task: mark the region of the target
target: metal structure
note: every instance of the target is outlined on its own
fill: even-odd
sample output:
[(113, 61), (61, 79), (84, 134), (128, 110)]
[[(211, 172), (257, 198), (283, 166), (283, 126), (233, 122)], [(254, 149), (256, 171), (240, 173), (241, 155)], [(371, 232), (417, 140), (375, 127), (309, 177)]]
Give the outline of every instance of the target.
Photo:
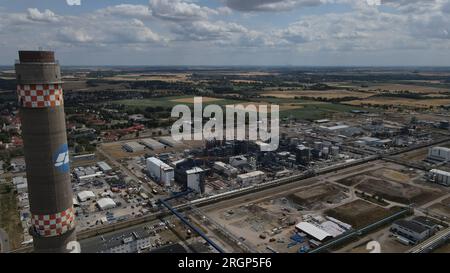
[(67, 248), (68, 243), (75, 240), (75, 219), (72, 201), (73, 195), (70, 178), (69, 158), (63, 101), (63, 93), (60, 67), (54, 56), (54, 52), (46, 51), (19, 51), (19, 61), (15, 66), (17, 82), (17, 92), (21, 119), (29, 194), (29, 198), (32, 221), (30, 232), (33, 237), (34, 252), (70, 252)]
[(225, 251), (218, 245), (213, 241), (202, 231), (187, 220), (178, 210), (171, 206), (168, 202), (170, 200), (176, 199), (180, 197), (184, 196), (193, 191), (191, 190), (186, 190), (188, 191), (178, 193), (173, 195), (174, 196), (164, 199), (159, 199), (159, 201), (158, 202), (168, 209), (168, 210), (181, 220), (181, 221), (195, 232), (201, 237), (210, 245), (220, 253), (225, 253)]

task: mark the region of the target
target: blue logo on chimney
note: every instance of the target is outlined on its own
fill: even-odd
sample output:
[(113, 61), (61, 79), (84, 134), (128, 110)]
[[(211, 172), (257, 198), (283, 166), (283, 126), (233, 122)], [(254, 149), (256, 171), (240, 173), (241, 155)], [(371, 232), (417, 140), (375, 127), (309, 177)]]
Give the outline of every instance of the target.
[(69, 154), (68, 145), (66, 144), (62, 144), (58, 149), (53, 158), (55, 168), (60, 172), (63, 173), (69, 172), (70, 167), (69, 166)]

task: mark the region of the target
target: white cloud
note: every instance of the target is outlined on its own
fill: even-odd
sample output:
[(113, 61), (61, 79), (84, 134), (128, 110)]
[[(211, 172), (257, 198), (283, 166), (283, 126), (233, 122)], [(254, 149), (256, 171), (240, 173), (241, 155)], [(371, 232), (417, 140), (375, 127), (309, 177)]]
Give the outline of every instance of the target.
[(27, 17), (29, 20), (43, 22), (55, 22), (59, 21), (59, 18), (55, 13), (50, 10), (46, 9), (44, 12), (40, 12), (37, 8), (29, 8), (28, 11)]
[(101, 14), (106, 15), (115, 15), (128, 17), (141, 18), (147, 18), (151, 17), (151, 12), (148, 6), (143, 5), (121, 4), (119, 5), (111, 6), (97, 11)]
[[(326, 53), (333, 54), (343, 53), (382, 54), (390, 50), (405, 51), (450, 53), (450, 0), (382, 0), (382, 7), (370, 6), (363, 0), (220, 0), (223, 6), (213, 8), (202, 5), (206, 2), (179, 0), (151, 0), (148, 6), (127, 4), (115, 5), (96, 10), (69, 15), (45, 9), (30, 8), (19, 12), (13, 12), (5, 8), (0, 8), (0, 41), (8, 41), (9, 48), (22, 45), (49, 46), (56, 49), (81, 48), (87, 51), (97, 49), (125, 54), (131, 49), (146, 52), (162, 48), (179, 52), (201, 49), (210, 50), (218, 54), (232, 51), (239, 52), (256, 52), (281, 56), (287, 52), (299, 52), (310, 55)], [(329, 3), (343, 5), (339, 12), (328, 9), (308, 15), (300, 13), (296, 17), (295, 10), (278, 22), (277, 16), (285, 16), (277, 12), (325, 5)], [(266, 20), (266, 16), (276, 21)]]
[(246, 12), (259, 11), (286, 11), (294, 9), (292, 8), (305, 7), (318, 6), (327, 1), (325, 0), (224, 0), (224, 4), (228, 7), (235, 10), (240, 11)]

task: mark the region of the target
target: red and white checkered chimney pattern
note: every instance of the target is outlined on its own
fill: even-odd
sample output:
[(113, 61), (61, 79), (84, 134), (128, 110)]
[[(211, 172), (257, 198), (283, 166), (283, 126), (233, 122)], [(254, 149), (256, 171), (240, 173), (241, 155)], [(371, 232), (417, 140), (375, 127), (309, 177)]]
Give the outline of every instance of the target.
[(62, 84), (24, 84), (22, 85), (17, 85), (17, 93), (18, 97), (19, 105), (26, 108), (43, 108), (61, 106), (63, 105), (63, 95)]
[(75, 217), (73, 207), (59, 213), (48, 215), (32, 215), (32, 224), (36, 232), (41, 236), (47, 237), (51, 237), (61, 235), (72, 229), (74, 227)]

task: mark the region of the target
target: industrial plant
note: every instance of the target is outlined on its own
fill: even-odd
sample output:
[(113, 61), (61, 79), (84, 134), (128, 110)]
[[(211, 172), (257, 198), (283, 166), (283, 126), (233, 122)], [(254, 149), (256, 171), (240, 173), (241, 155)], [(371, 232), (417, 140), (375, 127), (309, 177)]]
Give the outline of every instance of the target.
[[(196, 272), (222, 269), (229, 272), (275, 269), (285, 257), (293, 261), (292, 269), (299, 270), (300, 261), (319, 253), (450, 253), (450, 79), (449, 0), (425, 1), (200, 0), (74, 1), (27, 1), (0, 2), (0, 189), (0, 261), (8, 260), (2, 253), (86, 253), (93, 254), (126, 253), (145, 258), (145, 265)], [(134, 263), (95, 260), (101, 266)], [(317, 269), (322, 263), (312, 260)]]

